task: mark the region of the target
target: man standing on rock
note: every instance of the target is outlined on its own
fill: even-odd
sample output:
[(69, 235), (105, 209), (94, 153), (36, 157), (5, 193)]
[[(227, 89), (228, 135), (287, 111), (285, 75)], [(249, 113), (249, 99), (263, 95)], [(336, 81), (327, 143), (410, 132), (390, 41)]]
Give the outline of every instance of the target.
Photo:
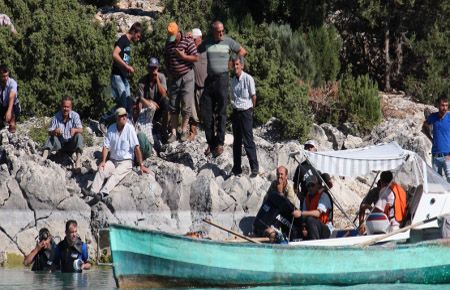
[[(450, 182), (450, 114), (448, 114), (448, 99), (445, 95), (438, 98), (438, 111), (429, 115), (424, 124), (425, 133), (432, 141), (432, 166), (437, 173), (446, 177), (447, 181)], [(432, 125), (432, 137), (430, 133)]]
[(13, 79), (9, 77), (10, 70), (5, 66), (1, 64), (0, 69), (0, 75), (1, 79), (0, 84), (0, 108), (1, 112), (0, 129), (4, 128), (4, 122), (9, 125), (8, 131), (15, 134), (16, 128), (16, 122), (20, 115), (21, 110), (18, 97), (18, 91), (17, 82)]
[(232, 97), (231, 102), (233, 108), (232, 119), (232, 126), (234, 139), (233, 144), (233, 166), (232, 170), (233, 174), (238, 175), (242, 173), (241, 163), (242, 151), (242, 144), (244, 144), (244, 148), (248, 158), (251, 170), (251, 177), (257, 176), (259, 169), (256, 150), (256, 146), (253, 139), (253, 110), (256, 104), (256, 94), (255, 83), (253, 77), (243, 71), (244, 67), (244, 57), (240, 56), (233, 57), (233, 66), (235, 74), (231, 82), (231, 93)]
[(61, 101), (61, 110), (55, 114), (48, 130), (48, 135), (50, 136), (44, 146), (43, 158), (46, 159), (51, 151), (62, 151), (71, 154), (75, 151), (76, 155), (75, 168), (78, 169), (81, 167), (81, 156), (84, 145), (83, 137), (82, 135), (83, 129), (79, 114), (72, 110), (73, 102), (72, 98), (69, 96), (64, 96)]
[[(198, 61), (194, 63), (195, 83), (194, 98), (195, 96), (195, 104), (192, 108), (192, 116), (190, 122), (190, 134), (188, 140), (190, 141), (194, 140), (197, 133), (197, 128), (200, 121), (200, 107), (201, 97), (203, 93), (205, 80), (207, 76), (207, 52), (203, 51), (198, 53)], [(195, 27), (192, 31), (192, 35), (195, 44), (198, 50), (203, 41), (201, 29)]]
[(181, 126), (182, 132), (180, 140), (184, 142), (188, 140), (189, 134), (189, 119), (192, 112), (192, 108), (195, 104), (194, 99), (195, 77), (193, 69), (194, 63), (198, 60), (197, 49), (192, 38), (182, 34), (175, 22), (170, 22), (167, 28), (168, 37), (165, 49), (165, 53), (167, 68), (169, 72), (170, 100), (170, 124), (171, 134), (166, 142), (171, 143), (177, 140), (177, 136), (178, 116), (181, 110), (182, 117)]
[(129, 101), (130, 93), (130, 85), (128, 79), (134, 72), (134, 68), (130, 65), (131, 61), (131, 42), (137, 43), (141, 40), (142, 26), (139, 22), (135, 22), (131, 27), (127, 33), (123, 35), (116, 41), (112, 55), (113, 63), (112, 67), (111, 82), (112, 96), (115, 100), (116, 106), (111, 109), (109, 113), (100, 119), (100, 129), (104, 135), (105, 134), (107, 125), (113, 122), (114, 118), (114, 109), (121, 107), (125, 107), (128, 113), (131, 109), (131, 102)]
[(74, 220), (70, 220), (66, 222), (65, 229), (65, 239), (59, 243), (56, 249), (55, 259), (55, 263), (60, 264), (61, 272), (65, 273), (82, 272), (82, 270), (86, 270), (90, 269), (91, 263), (87, 260), (89, 259), (87, 246), (80, 238), (77, 231), (77, 222)]
[[(230, 52), (233, 52), (240, 56), (245, 56), (246, 50), (239, 44), (231, 38), (225, 35), (224, 26), (219, 20), (212, 24), (212, 28), (213, 38), (207, 37), (200, 46), (199, 53), (206, 51), (208, 60), (207, 71), (208, 75), (205, 82), (205, 89), (201, 101), (201, 111), (208, 147), (205, 152), (205, 156), (214, 152), (216, 156), (220, 156), (224, 152), (225, 129), (227, 116), (226, 111), (228, 95), (229, 79), (228, 72), (230, 56)], [(215, 132), (215, 126), (217, 122), (217, 132)]]
[[(133, 161), (136, 155), (137, 164), (143, 173), (148, 173), (151, 171), (144, 165), (138, 139), (135, 129), (127, 120), (128, 116), (125, 108), (118, 108), (116, 111), (116, 123), (111, 125), (108, 129), (107, 135), (104, 139), (104, 143), (102, 151), (102, 160), (98, 167), (98, 171), (95, 176), (89, 195), (93, 195), (98, 199), (103, 200), (107, 205), (112, 203), (108, 195), (123, 178), (131, 172), (133, 165)], [(108, 161), (108, 153), (111, 153)], [(106, 179), (106, 184), (102, 185)]]

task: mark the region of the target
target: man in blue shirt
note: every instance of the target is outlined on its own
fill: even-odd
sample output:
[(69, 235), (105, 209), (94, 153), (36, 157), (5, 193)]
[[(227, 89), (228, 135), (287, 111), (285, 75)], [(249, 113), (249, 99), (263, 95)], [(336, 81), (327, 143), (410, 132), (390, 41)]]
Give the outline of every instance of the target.
[[(430, 114), (426, 120), (424, 128), (426, 129), (425, 132), (430, 139), (432, 139), (432, 164), (434, 169), (438, 174), (445, 176), (448, 182), (450, 182), (450, 116), (448, 113), (448, 99), (445, 95), (438, 98), (438, 112)], [(431, 137), (430, 130), (431, 125), (432, 127), (432, 135)]]
[(84, 143), (82, 135), (83, 129), (79, 114), (72, 110), (72, 106), (73, 102), (71, 96), (64, 96), (61, 101), (61, 110), (55, 114), (48, 130), (49, 137), (44, 146), (43, 158), (46, 159), (50, 151), (63, 151), (69, 154), (76, 152), (75, 168), (81, 168), (81, 156), (84, 145)]

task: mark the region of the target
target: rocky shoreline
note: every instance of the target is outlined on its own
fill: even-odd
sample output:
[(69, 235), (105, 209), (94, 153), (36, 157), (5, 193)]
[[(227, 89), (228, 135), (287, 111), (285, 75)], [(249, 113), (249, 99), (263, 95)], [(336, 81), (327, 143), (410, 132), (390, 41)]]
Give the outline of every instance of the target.
[[(250, 179), (248, 159), (243, 157), (243, 175), (239, 177), (230, 175), (232, 164), (232, 135), (227, 134), (224, 154), (216, 158), (203, 156), (206, 143), (203, 131), (194, 141), (182, 143), (176, 142), (165, 147), (159, 158), (155, 155), (144, 162), (154, 173), (141, 175), (134, 171), (111, 193), (112, 204), (109, 208), (102, 202), (95, 203), (88, 197), (84, 197), (81, 189), (93, 181), (103, 139), (92, 134), (93, 146), (85, 148), (82, 158), (82, 170), (78, 173), (72, 172), (72, 160), (67, 156), (55, 155), (44, 161), (39, 146), (28, 136), (38, 119), (33, 118), (19, 124), (17, 134), (10, 134), (5, 130), (1, 130), (0, 163), (0, 252), (23, 255), (35, 247), (35, 238), (40, 228), (47, 227), (54, 234), (64, 238), (64, 224), (69, 219), (78, 220), (80, 237), (89, 244), (90, 255), (96, 259), (98, 229), (106, 228), (111, 222), (183, 234), (190, 231), (204, 231), (212, 238), (223, 239), (232, 237), (202, 222), (202, 218), (208, 218), (228, 228), (246, 234), (251, 231), (252, 220), (258, 210), (264, 195), (275, 175), (276, 166), (284, 165), (289, 169), (290, 180), (298, 162), (289, 154), (303, 148), (298, 141), (274, 141), (276, 134), (273, 124), (276, 120), (254, 130), (261, 175)], [(366, 136), (353, 136), (340, 131), (329, 124), (313, 125), (310, 137), (317, 141), (321, 150), (352, 148), (396, 140), (404, 148), (417, 152), (429, 162), (430, 158), (431, 142), (421, 131), (425, 112), (433, 111), (433, 107), (414, 103), (402, 95), (381, 95), (384, 120)], [(370, 178), (351, 179), (334, 176), (334, 195), (350, 217), (354, 217), (362, 196), (367, 192), (371, 182)], [(351, 227), (351, 223), (335, 208), (335, 223), (337, 228)]]

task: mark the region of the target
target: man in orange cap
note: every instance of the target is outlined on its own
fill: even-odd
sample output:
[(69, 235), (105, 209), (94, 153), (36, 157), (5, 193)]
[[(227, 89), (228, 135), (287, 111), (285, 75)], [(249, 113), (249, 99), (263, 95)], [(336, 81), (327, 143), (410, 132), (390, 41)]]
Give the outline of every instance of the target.
[(167, 28), (168, 37), (165, 49), (165, 53), (167, 68), (169, 73), (170, 111), (170, 125), (171, 133), (168, 139), (168, 144), (177, 140), (176, 131), (178, 120), (178, 116), (181, 110), (182, 116), (182, 130), (181, 141), (187, 141), (189, 136), (189, 128), (188, 124), (192, 111), (192, 106), (195, 106), (194, 99), (195, 75), (193, 70), (194, 64), (192, 64), (198, 60), (197, 49), (192, 37), (183, 35), (175, 22), (170, 22)]

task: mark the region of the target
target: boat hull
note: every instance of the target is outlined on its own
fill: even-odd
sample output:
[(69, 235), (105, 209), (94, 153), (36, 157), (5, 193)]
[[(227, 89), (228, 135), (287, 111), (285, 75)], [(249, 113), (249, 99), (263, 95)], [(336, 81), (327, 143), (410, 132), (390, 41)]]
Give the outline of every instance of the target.
[(390, 247), (315, 247), (272, 245), (240, 244), (198, 240), (155, 231), (145, 231), (133, 228), (113, 225), (110, 230), (111, 247), (115, 277), (118, 287), (150, 287), (199, 286), (241, 286), (274, 285), (310, 285), (314, 284), (331, 285), (347, 285), (369, 283), (404, 283), (437, 284), (450, 282), (450, 248), (447, 241)]

